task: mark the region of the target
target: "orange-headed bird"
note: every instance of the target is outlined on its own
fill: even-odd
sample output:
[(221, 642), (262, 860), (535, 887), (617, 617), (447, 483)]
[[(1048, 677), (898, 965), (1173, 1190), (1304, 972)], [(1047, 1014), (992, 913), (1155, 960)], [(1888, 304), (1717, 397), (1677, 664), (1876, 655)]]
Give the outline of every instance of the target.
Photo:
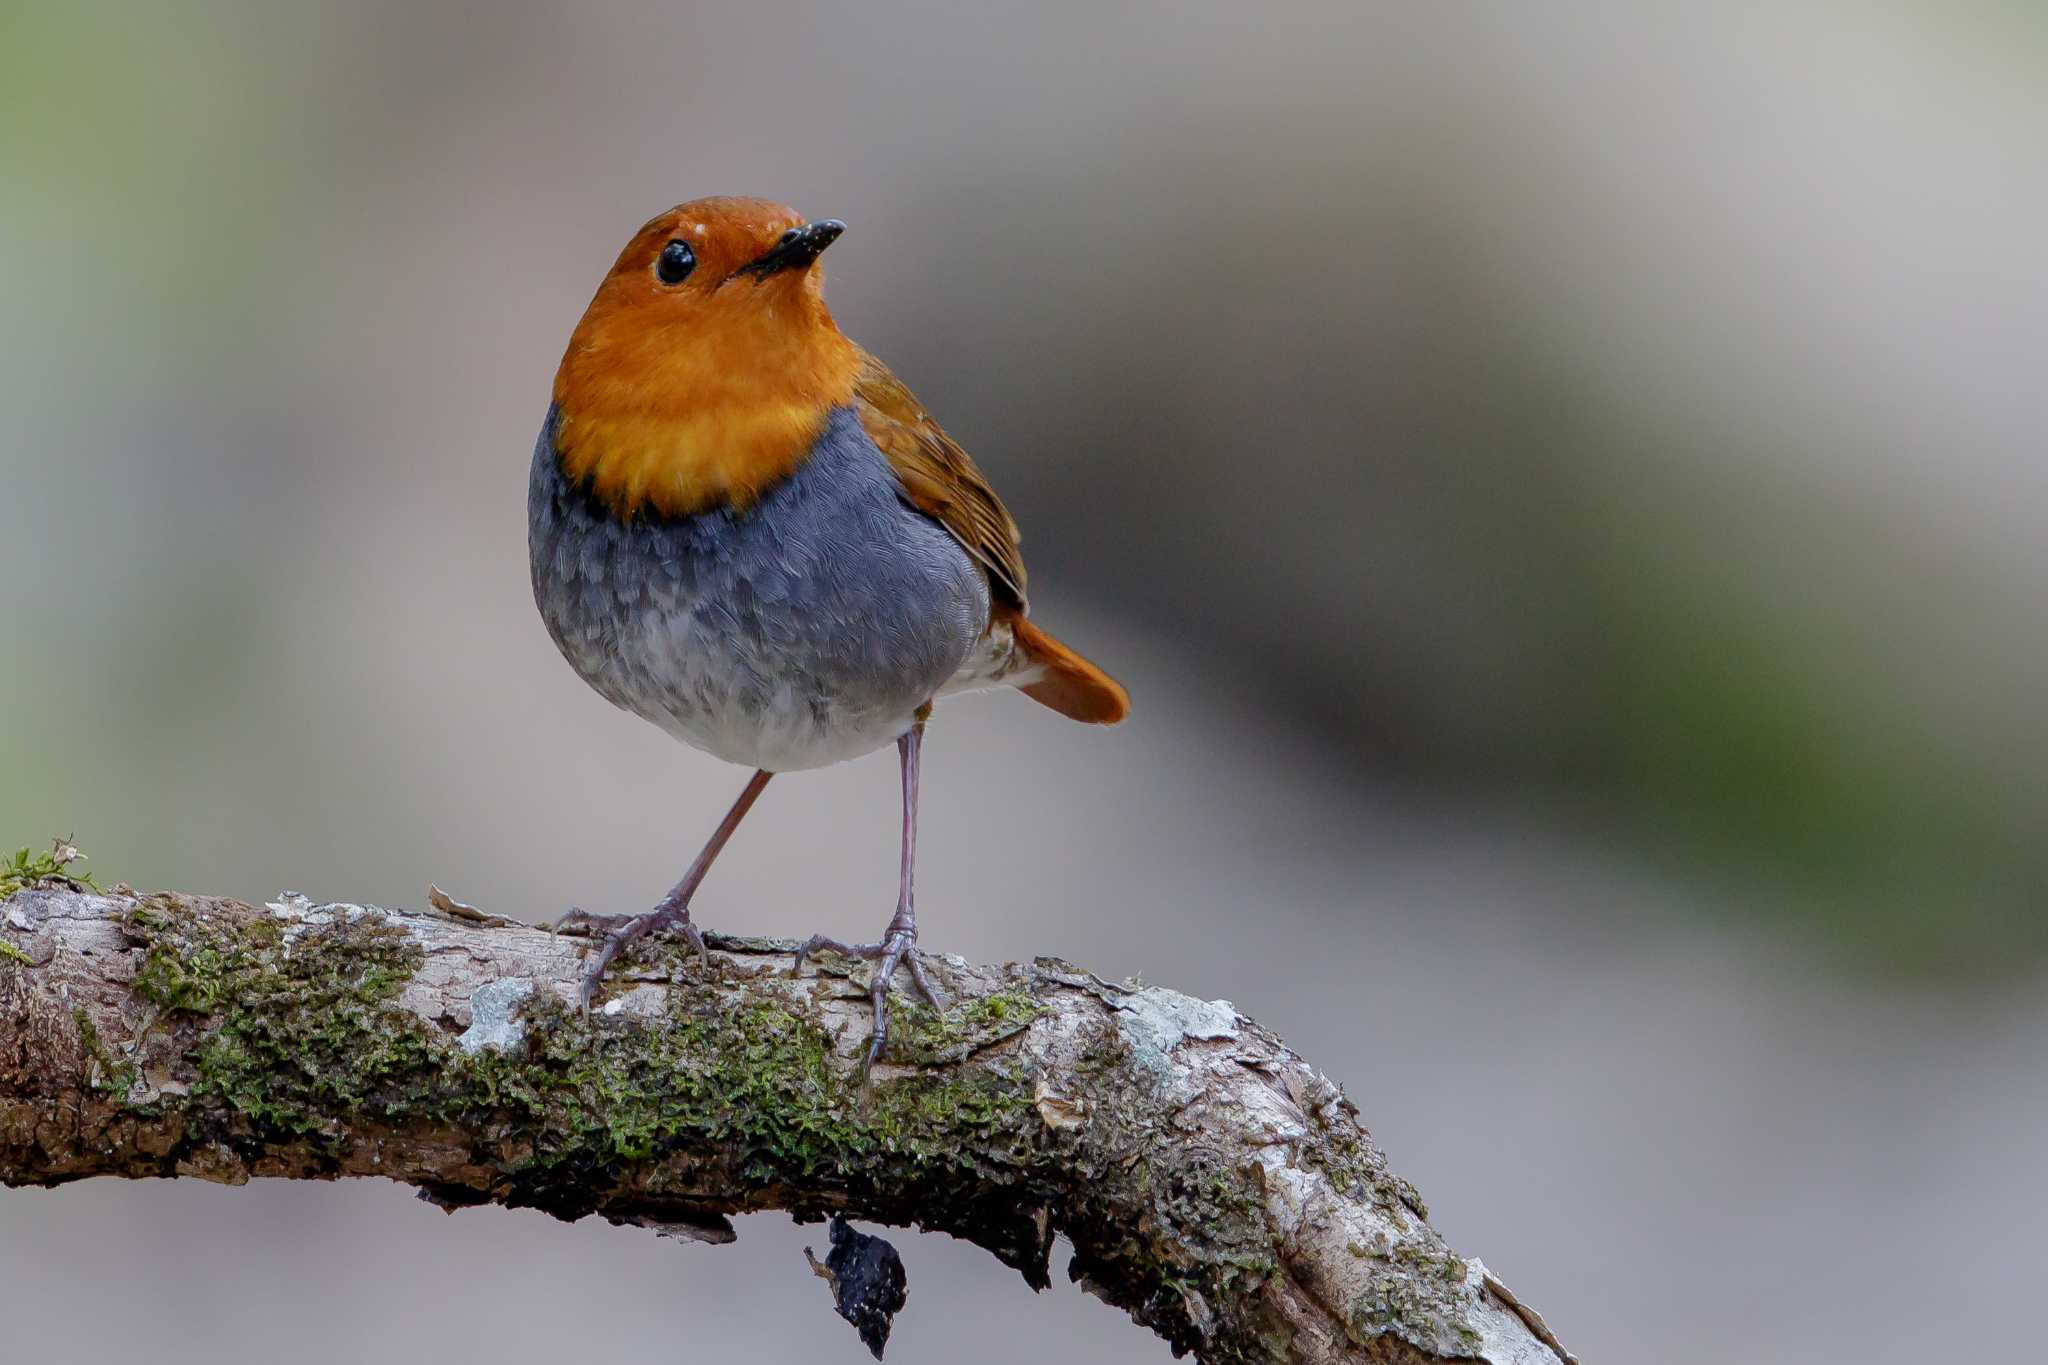
[(595, 691), (689, 744), (756, 772), (680, 881), (653, 910), (634, 916), (571, 916), (607, 932), (582, 988), (586, 1005), (620, 950), (653, 930), (676, 930), (705, 953), (689, 904), (710, 865), (774, 773), (820, 767), (896, 742), (902, 768), (902, 853), (897, 906), (878, 943), (852, 945), (815, 935), (796, 953), (795, 969), (818, 950), (874, 959), (872, 1064), (887, 1040), (887, 991), (899, 965), (933, 1005), (941, 1004), (919, 959), (912, 890), (920, 750), (924, 726), (936, 698), (968, 689), (1007, 685), (1075, 721), (1110, 724), (1125, 717), (1129, 698), (1117, 682), (1030, 622), (1016, 525), (980, 471), (888, 368), (838, 331), (822, 297), (819, 255), (845, 231), (839, 220), (805, 221), (788, 207), (754, 198), (708, 198), (680, 205), (643, 225), (617, 259), (570, 339), (532, 462), (529, 509), (532, 578), (537, 605), (558, 648)]

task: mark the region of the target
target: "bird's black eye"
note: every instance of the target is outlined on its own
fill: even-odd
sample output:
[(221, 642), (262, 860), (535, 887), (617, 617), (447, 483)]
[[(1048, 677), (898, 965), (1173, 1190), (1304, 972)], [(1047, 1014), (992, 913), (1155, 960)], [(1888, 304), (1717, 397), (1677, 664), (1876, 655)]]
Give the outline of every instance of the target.
[(695, 253), (689, 244), (680, 240), (672, 240), (664, 247), (657, 260), (656, 271), (658, 279), (664, 284), (673, 285), (679, 284), (689, 276), (696, 264)]

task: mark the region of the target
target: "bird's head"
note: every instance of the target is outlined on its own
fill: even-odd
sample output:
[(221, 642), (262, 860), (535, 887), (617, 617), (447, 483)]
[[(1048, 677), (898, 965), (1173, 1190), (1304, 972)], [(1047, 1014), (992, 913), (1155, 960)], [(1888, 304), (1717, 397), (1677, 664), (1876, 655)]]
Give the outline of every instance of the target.
[(557, 451), (564, 471), (620, 514), (687, 515), (726, 505), (742, 509), (801, 462), (834, 406), (850, 400), (861, 354), (838, 330), (823, 300), (820, 255), (845, 229), (838, 220), (807, 221), (787, 206), (757, 199), (720, 197), (681, 204), (644, 225), (620, 254), (572, 336), (556, 379)]

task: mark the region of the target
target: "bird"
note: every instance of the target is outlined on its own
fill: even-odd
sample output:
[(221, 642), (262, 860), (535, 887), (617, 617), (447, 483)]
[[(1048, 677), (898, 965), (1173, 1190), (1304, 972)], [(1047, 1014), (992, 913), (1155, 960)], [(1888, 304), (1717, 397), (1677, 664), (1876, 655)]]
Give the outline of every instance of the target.
[(981, 470), (885, 364), (841, 333), (824, 301), (821, 256), (846, 230), (841, 219), (809, 220), (776, 201), (724, 196), (686, 201), (644, 223), (619, 254), (570, 337), (533, 454), (528, 498), (532, 592), (549, 635), (575, 672), (601, 696), (690, 746), (754, 772), (675, 887), (648, 911), (620, 916), (571, 911), (556, 923), (603, 935), (579, 989), (586, 1010), (619, 952), (651, 933), (678, 935), (709, 960), (691, 903), (710, 868), (774, 775), (815, 769), (896, 745), (902, 790), (901, 860), (895, 909), (877, 941), (849, 943), (816, 933), (794, 953), (793, 974), (818, 952), (872, 961), (869, 1069), (887, 1046), (889, 994), (899, 967), (931, 1006), (945, 1008), (920, 959), (913, 888), (922, 740), (936, 701), (958, 692), (1007, 687), (1078, 723), (1115, 724), (1130, 710), (1125, 687), (1031, 620), (1018, 526)]

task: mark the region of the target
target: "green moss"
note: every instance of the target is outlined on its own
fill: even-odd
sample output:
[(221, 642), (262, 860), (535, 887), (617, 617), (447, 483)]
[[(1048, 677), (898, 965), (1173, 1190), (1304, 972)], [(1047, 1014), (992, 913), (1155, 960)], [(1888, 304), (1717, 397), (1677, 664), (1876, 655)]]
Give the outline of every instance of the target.
[(527, 1006), (531, 1051), (523, 1059), (488, 1054), (451, 1060), (451, 1068), (467, 1082), (456, 1104), (516, 1107), (545, 1133), (531, 1176), (544, 1188), (550, 1172), (650, 1159), (679, 1146), (720, 1151), (750, 1182), (802, 1181), (806, 1193), (882, 1189), (885, 1169), (922, 1168), (936, 1179), (984, 1174), (976, 1151), (1013, 1149), (1022, 1165), (1036, 1118), (1023, 1087), (987, 1079), (903, 1077), (869, 1089), (855, 1083), (822, 1026), (795, 1005), (755, 999), (734, 1008), (718, 1000), (693, 1009), (682, 992), (672, 994), (670, 1015), (651, 1028), (629, 1029), (586, 1023), (547, 998)]
[(134, 982), (135, 993), (165, 1011), (211, 1014), (225, 1007), (262, 967), (262, 953), (278, 941), (279, 930), (263, 921), (232, 926), (164, 912), (165, 900), (153, 898), (130, 911), (123, 921), (129, 934), (149, 943)]
[(1376, 1206), (1386, 1209), (1404, 1208), (1418, 1217), (1426, 1220), (1429, 1212), (1417, 1188), (1406, 1179), (1388, 1171), (1384, 1155), (1373, 1147), (1362, 1131), (1348, 1126), (1323, 1125), (1322, 1140), (1303, 1150), (1303, 1163), (1322, 1172), (1338, 1190), (1355, 1197), (1369, 1197)]
[[(1232, 1164), (1211, 1149), (1159, 1140), (1156, 1096), (1138, 1094), (1116, 1081), (1128, 1064), (1130, 1046), (1120, 1030), (1107, 1026), (1085, 1055), (1077, 1075), (1103, 1077), (1089, 1092), (1090, 1118), (1083, 1150), (1075, 1155), (1077, 1196), (1064, 1225), (1076, 1249), (1075, 1268), (1090, 1280), (1120, 1285), (1119, 1301), (1141, 1322), (1167, 1338), (1177, 1353), (1204, 1352), (1219, 1360), (1252, 1359), (1254, 1355), (1213, 1355), (1217, 1332), (1266, 1344), (1269, 1359), (1285, 1359), (1292, 1329), (1277, 1313), (1263, 1287), (1282, 1271), (1266, 1220), (1264, 1172), (1256, 1163)], [(1142, 1219), (1129, 1216), (1133, 1184), (1146, 1212)], [(1116, 1198), (1098, 1205), (1091, 1194), (1097, 1188), (1121, 1190)]]
[(1449, 1282), (1462, 1283), (1466, 1275), (1466, 1265), (1462, 1259), (1444, 1249), (1435, 1249), (1416, 1243), (1402, 1243), (1395, 1246), (1387, 1258), (1395, 1263)]
[[(1022, 1179), (1040, 1124), (1025, 1086), (999, 1078), (909, 1075), (864, 1088), (802, 998), (734, 1000), (711, 987), (674, 991), (666, 1015), (651, 1022), (588, 1020), (543, 994), (525, 1005), (526, 1048), (469, 1055), (396, 1001), (421, 957), (403, 930), (378, 920), (280, 937), (275, 922), (158, 902), (137, 907), (126, 927), (145, 947), (136, 990), (169, 1013), (217, 1019), (192, 1044), (196, 1100), (219, 1099), (259, 1138), (327, 1142), (341, 1120), (368, 1117), (393, 1126), (505, 1134), (521, 1155), (498, 1163), (515, 1183), (508, 1200), (576, 1217), (606, 1186), (591, 1174), (687, 1150), (721, 1159), (751, 1183), (782, 1186), (784, 1205), (829, 1207), (847, 1192), (901, 1191), (906, 1163), (924, 1180), (982, 1189), (988, 1177)], [(971, 1004), (920, 1024), (914, 1047), (967, 1046), (1026, 1025), (1040, 1008), (1022, 993)]]
[(913, 1002), (895, 999), (891, 1004), (891, 1034), (885, 1055), (888, 1061), (925, 1066), (949, 1064), (1026, 1030), (1047, 1009), (1021, 984), (996, 993), (959, 1002), (944, 1012)]
[(194, 1098), (219, 1098), (262, 1138), (323, 1136), (336, 1114), (402, 1118), (408, 1095), (434, 1070), (434, 1042), (422, 1020), (393, 1003), (422, 958), (403, 930), (380, 921), (309, 929), (288, 943), (278, 923), (240, 908), (212, 913), (154, 897), (132, 910), (123, 923), (128, 933), (146, 945), (133, 989), (169, 1015), (219, 1016), (218, 1026), (201, 1034), (192, 1052), (198, 1075)]
[(125, 1096), (131, 1090), (139, 1070), (133, 1062), (117, 1062), (101, 1037), (89, 1013), (82, 1006), (73, 1010), (73, 1022), (83, 1048), (96, 1066), (89, 1078), (91, 1088)]
[(1426, 1231), (1419, 1240), (1349, 1245), (1350, 1254), (1375, 1263), (1364, 1290), (1346, 1314), (1346, 1328), (1355, 1343), (1389, 1332), (1432, 1349), (1468, 1345), (1479, 1337), (1468, 1321), (1467, 1264)]
[(1391, 1267), (1373, 1274), (1361, 1296), (1352, 1304), (1346, 1318), (1347, 1329), (1354, 1342), (1361, 1343), (1370, 1338), (1390, 1333), (1429, 1349), (1443, 1344), (1462, 1345), (1477, 1335), (1463, 1317), (1462, 1271), (1455, 1285), (1447, 1279), (1441, 1288), (1425, 1279)]
[(185, 976), (172, 978), (188, 997), (231, 1007), (224, 1021), (201, 1045), (196, 1059), (203, 1093), (214, 1093), (260, 1126), (295, 1135), (325, 1134), (334, 1115), (366, 1116), (400, 1123), (410, 1117), (435, 1073), (435, 1042), (422, 1020), (393, 1003), (422, 958), (403, 931), (380, 922), (346, 931), (311, 931), (299, 937), (286, 952), (253, 947), (246, 937), (226, 948), (203, 948), (187, 962)]
[(94, 890), (99, 890), (90, 873), (68, 871), (84, 856), (66, 839), (54, 840), (50, 850), (33, 853), (26, 846), (0, 860), (0, 901), (25, 888), (35, 888), (51, 882), (66, 883)]
[(25, 965), (33, 965), (33, 959), (26, 953), (11, 943), (0, 939), (0, 961), (10, 961)]

